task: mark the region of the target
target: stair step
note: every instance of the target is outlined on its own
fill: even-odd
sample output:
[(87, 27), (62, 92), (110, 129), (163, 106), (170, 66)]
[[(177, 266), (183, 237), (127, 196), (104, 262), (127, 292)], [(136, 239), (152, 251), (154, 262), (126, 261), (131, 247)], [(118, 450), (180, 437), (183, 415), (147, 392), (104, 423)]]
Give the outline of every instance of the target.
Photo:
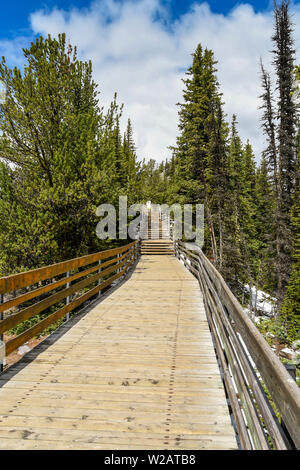
[(164, 248), (169, 246), (173, 246), (173, 243), (157, 244), (159, 243), (146, 243), (144, 244), (143, 242), (142, 246), (147, 247), (152, 246), (157, 247), (161, 246), (160, 247)]
[(174, 249), (173, 245), (156, 246), (154, 245), (142, 245), (141, 249), (159, 250), (170, 250)]
[(162, 251), (158, 251), (154, 250), (152, 251), (141, 251), (141, 254), (163, 254), (161, 255), (168, 253), (172, 254), (175, 252), (171, 250), (160, 252)]
[(161, 256), (170, 255), (174, 255), (174, 252), (162, 252), (164, 253), (158, 252), (141, 252), (141, 255), (163, 255)]
[(167, 247), (163, 249), (159, 249), (154, 247), (150, 247), (146, 248), (143, 248), (140, 250), (145, 251), (174, 251), (173, 247)]

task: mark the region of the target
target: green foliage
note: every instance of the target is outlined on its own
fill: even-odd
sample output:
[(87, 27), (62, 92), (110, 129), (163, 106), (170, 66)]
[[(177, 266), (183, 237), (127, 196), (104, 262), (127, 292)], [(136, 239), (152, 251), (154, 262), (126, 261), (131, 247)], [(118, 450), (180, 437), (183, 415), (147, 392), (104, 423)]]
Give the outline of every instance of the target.
[(38, 38), (24, 53), (26, 64), (23, 71), (16, 68), (9, 70), (3, 57), (0, 67), (0, 78), (7, 86), (7, 100), (0, 105), (0, 150), (1, 154), (0, 171), (0, 274), (5, 275), (49, 264), (100, 250), (115, 242), (101, 241), (96, 237), (95, 229), (97, 224), (96, 209), (100, 204), (109, 202), (117, 206), (119, 194), (128, 194), (129, 204), (139, 199), (143, 183), (141, 176), (142, 170), (137, 161), (132, 135), (132, 128), (129, 120), (125, 136), (122, 140), (119, 125), (122, 109), (117, 103), (115, 96), (106, 114), (99, 108), (97, 87), (92, 78), (92, 67), (90, 62), (82, 62), (77, 59), (76, 51), (66, 45), (65, 34), (56, 38)]
[[(8, 335), (18, 335), (24, 332), (35, 325), (48, 316), (47, 314), (40, 314), (28, 320), (26, 320), (22, 322), (7, 332)], [(52, 324), (43, 331), (36, 336), (39, 337), (47, 335), (51, 333), (64, 323), (64, 319), (61, 319)]]
[[(281, 87), (275, 109), (270, 77), (262, 66), (263, 90), (263, 128), (268, 145), (263, 154), (260, 166), (256, 167), (254, 155), (250, 142), (242, 143), (237, 130), (237, 120), (234, 115), (230, 129), (224, 118), (213, 52), (198, 45), (193, 56), (193, 62), (184, 79), (183, 103), (179, 105), (179, 128), (180, 132), (170, 165), (170, 175), (166, 178), (168, 165), (155, 169), (152, 188), (158, 203), (163, 198), (169, 202), (190, 203), (203, 203), (205, 208), (205, 251), (238, 297), (241, 284), (255, 285), (276, 297), (280, 305), (287, 284), (287, 292), (282, 308), (282, 314), (275, 319), (274, 327), (279, 338), (289, 342), (299, 336), (300, 273), (299, 260), (299, 189), (295, 189), (299, 176), (299, 161), (295, 163), (295, 147), (299, 152), (300, 132), (295, 137), (295, 103), (291, 98), (293, 73), (300, 81), (300, 68), (293, 69), (292, 31), (286, 1), (280, 6), (275, 6), (275, 16), (277, 21), (273, 38), (275, 48), (273, 52), (277, 84)], [(282, 62), (283, 44), (288, 61)], [(294, 260), (289, 278), (292, 250)], [(283, 28), (283, 34), (279, 35), (279, 27)], [(254, 308), (250, 301), (250, 311)], [(164, 191), (162, 183), (166, 186)]]
[(263, 130), (266, 137), (267, 146), (264, 152), (274, 193), (274, 202), (271, 207), (273, 212), (272, 216), (273, 222), (270, 228), (268, 247), (267, 247), (269, 262), (273, 273), (271, 281), (272, 293), (277, 299), (277, 316), (280, 312), (291, 272), (292, 257), (293, 235), (291, 224), (291, 211), (299, 167), (297, 159), (296, 143), (297, 125), (297, 109), (294, 97), (295, 87), (295, 70), (294, 63), (295, 55), (292, 20), (289, 10), (289, 1), (283, 0), (280, 4), (274, 3), (274, 32), (272, 39), (274, 48), (272, 49), (274, 74), (276, 79), (276, 93), (274, 93), (269, 73), (267, 73), (262, 65), (262, 85), (263, 89), (262, 102), (263, 115), (262, 116)]
[(216, 63), (213, 52), (198, 45), (193, 56), (193, 63), (187, 72), (187, 77), (184, 81), (185, 87), (183, 94), (184, 101), (179, 110), (180, 132), (172, 161), (172, 177), (169, 182), (169, 199), (181, 203), (203, 203), (205, 208), (205, 250), (233, 289), (238, 289), (240, 282), (254, 284), (258, 269), (256, 253), (258, 247), (256, 217), (256, 171), (253, 151), (249, 142), (243, 145), (237, 131), (236, 117), (234, 115), (230, 132), (223, 113), (221, 95), (216, 74)]
[(270, 319), (259, 320), (261, 321), (257, 324), (258, 328), (268, 341), (271, 346), (273, 343), (268, 334), (269, 333), (275, 336), (280, 342), (284, 343), (288, 342), (288, 334), (284, 326), (280, 320)]
[[(291, 218), (295, 236), (294, 239), (293, 261), (291, 275), (287, 288), (286, 295), (281, 309), (282, 319), (289, 333), (290, 340), (295, 340), (300, 338), (300, 183), (298, 179), (298, 185), (294, 197), (294, 202), (291, 213)], [(300, 150), (299, 152), (299, 159), (300, 157)]]

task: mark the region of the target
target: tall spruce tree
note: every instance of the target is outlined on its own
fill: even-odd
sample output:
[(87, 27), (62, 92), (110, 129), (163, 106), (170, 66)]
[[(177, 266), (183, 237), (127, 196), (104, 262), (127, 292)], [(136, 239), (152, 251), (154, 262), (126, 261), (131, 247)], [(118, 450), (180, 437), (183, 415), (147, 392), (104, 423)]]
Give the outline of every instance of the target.
[[(286, 326), (288, 335), (291, 340), (300, 339), (300, 182), (300, 174), (297, 181), (297, 187), (295, 192), (294, 203), (292, 209), (292, 225), (295, 235), (293, 247), (293, 261), (290, 279), (288, 284), (285, 298), (282, 307), (282, 313), (285, 326)], [(299, 156), (299, 163), (300, 161), (300, 154)]]
[(273, 292), (278, 300), (277, 310), (279, 314), (279, 308), (283, 300), (290, 273), (292, 258), (292, 232), (290, 215), (295, 187), (297, 166), (296, 151), (296, 107), (293, 99), (294, 79), (294, 51), (293, 30), (289, 10), (289, 2), (283, 0), (279, 6), (275, 1), (274, 16), (275, 24), (272, 39), (274, 45), (273, 56), (273, 61), (276, 77), (276, 88), (277, 92), (276, 109), (274, 107), (270, 78), (262, 65), (262, 83), (264, 92), (262, 96), (264, 112), (262, 118), (264, 131), (267, 137), (268, 146), (264, 154), (267, 159), (269, 173), (272, 177), (275, 202), (273, 233), (273, 239), (269, 242), (270, 259), (273, 259), (273, 267), (275, 275), (275, 283)]
[[(300, 339), (300, 124), (299, 113), (298, 115), (298, 130), (296, 142), (297, 158), (296, 186), (293, 199), (293, 204), (291, 212), (292, 227), (294, 236), (293, 245), (293, 261), (290, 279), (288, 284), (285, 298), (283, 303), (282, 310), (283, 319), (287, 329), (287, 332), (291, 340)], [(295, 93), (296, 103), (299, 111), (300, 105), (299, 89), (300, 77), (300, 65), (295, 70), (295, 79), (297, 88), (296, 88)]]
[(216, 75), (216, 63), (212, 50), (204, 49), (199, 43), (193, 55), (193, 63), (187, 72), (187, 78), (183, 80), (185, 87), (183, 93), (184, 103), (179, 105), (179, 128), (181, 132), (177, 140), (177, 147), (176, 152), (179, 169), (180, 187), (179, 192), (183, 197), (183, 202), (200, 203), (204, 204), (208, 230), (206, 236), (206, 243), (210, 248), (212, 257), (217, 263), (218, 253), (216, 234), (209, 202), (210, 196), (210, 190), (209, 186), (212, 162), (211, 148), (212, 150), (211, 133), (214, 126), (211, 122), (218, 119), (216, 111), (221, 105), (221, 95)]
[(228, 125), (225, 120), (222, 105), (221, 93), (217, 79), (213, 53), (199, 45), (193, 55), (193, 63), (187, 73), (188, 78), (184, 80), (185, 88), (183, 93), (184, 103), (180, 104), (179, 117), (180, 136), (178, 137), (174, 160), (176, 169), (175, 174), (179, 182), (173, 186), (182, 198), (179, 202), (203, 202), (205, 209), (206, 223), (205, 250), (232, 288), (237, 289), (245, 282), (253, 284), (257, 267), (254, 260), (256, 227), (255, 222), (255, 168), (254, 155), (249, 141), (244, 148), (237, 131), (237, 125), (235, 115), (232, 123), (230, 139)]
[(256, 276), (257, 282), (257, 286), (265, 291), (270, 292), (274, 289), (275, 281), (275, 275), (273, 267), (273, 253), (269, 249), (270, 239), (274, 229), (274, 214), (276, 207), (276, 202), (274, 196), (274, 189), (272, 185), (272, 181), (268, 169), (268, 164), (264, 155), (256, 172), (255, 201), (255, 215), (257, 240), (257, 250), (255, 254), (255, 258), (257, 263), (257, 272)]

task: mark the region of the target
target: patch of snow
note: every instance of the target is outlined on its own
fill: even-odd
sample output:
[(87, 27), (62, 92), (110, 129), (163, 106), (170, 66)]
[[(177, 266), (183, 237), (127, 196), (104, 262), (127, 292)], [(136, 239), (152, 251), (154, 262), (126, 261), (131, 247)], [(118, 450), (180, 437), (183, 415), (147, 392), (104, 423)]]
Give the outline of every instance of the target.
[[(252, 305), (254, 305), (256, 300), (256, 309), (263, 312), (268, 317), (273, 316), (274, 312), (274, 306), (276, 299), (272, 297), (268, 294), (258, 289), (257, 290), (255, 286), (251, 288), (251, 295)], [(249, 291), (250, 293), (250, 286), (247, 284), (244, 286), (248, 293)]]
[(257, 323), (259, 324), (261, 320), (266, 320), (270, 318), (269, 316), (263, 315), (261, 316), (256, 316), (253, 321), (255, 322), (253, 323)]
[(286, 354), (289, 354), (293, 355), (294, 353), (293, 349), (287, 348), (288, 347), (281, 349), (281, 353), (282, 352)]

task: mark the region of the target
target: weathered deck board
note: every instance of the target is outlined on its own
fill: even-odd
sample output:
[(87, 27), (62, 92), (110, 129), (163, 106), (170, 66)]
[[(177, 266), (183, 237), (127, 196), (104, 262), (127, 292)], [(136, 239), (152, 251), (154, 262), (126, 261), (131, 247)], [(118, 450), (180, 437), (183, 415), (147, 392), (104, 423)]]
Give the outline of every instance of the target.
[(142, 256), (130, 279), (90, 311), (62, 336), (23, 368), (16, 366), (2, 376), (10, 381), (0, 380), (3, 386), (0, 390), (0, 449), (233, 449), (237, 447), (220, 375), (197, 281), (174, 256)]

